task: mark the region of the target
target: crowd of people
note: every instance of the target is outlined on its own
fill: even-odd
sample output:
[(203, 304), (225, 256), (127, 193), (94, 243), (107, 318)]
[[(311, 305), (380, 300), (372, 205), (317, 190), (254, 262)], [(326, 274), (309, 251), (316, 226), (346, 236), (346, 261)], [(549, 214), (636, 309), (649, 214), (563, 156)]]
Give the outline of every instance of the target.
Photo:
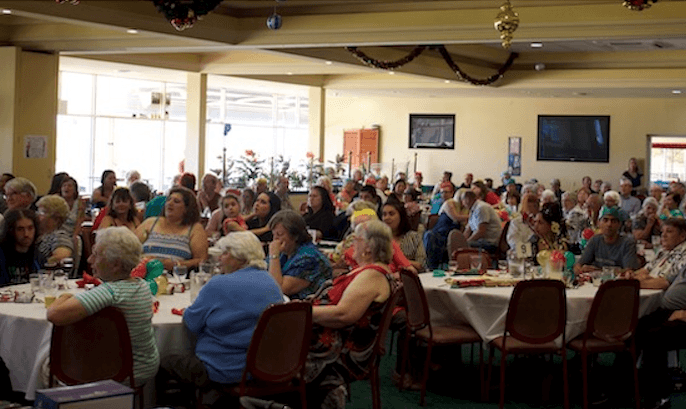
[[(458, 187), (447, 170), (436, 186), (426, 186), (419, 171), (410, 181), (402, 172), (391, 181), (383, 175), (364, 175), (358, 170), (336, 190), (331, 180), (323, 175), (310, 189), (302, 206), (292, 206), (288, 177), (279, 177), (271, 191), (267, 179), (254, 180), (253, 186), (242, 190), (225, 189), (216, 175), (203, 175), (198, 191), (194, 174), (180, 174), (171, 190), (155, 197), (136, 171), (126, 174), (126, 187), (118, 187), (115, 172), (106, 170), (88, 203), (79, 197), (78, 182), (65, 173), (55, 174), (50, 191), (40, 198), (32, 181), (5, 173), (0, 180), (2, 241), (0, 247), (0, 286), (29, 282), (29, 275), (50, 264), (81, 257), (80, 227), (92, 207), (93, 229), (99, 231), (89, 261), (96, 276), (105, 283), (95, 292), (61, 296), (48, 311), (48, 319), (57, 325), (72, 323), (113, 304), (124, 311), (133, 340), (136, 380), (144, 383), (152, 379), (160, 366), (157, 382), (160, 390), (170, 378), (186, 386), (190, 400), (194, 389), (239, 381), (252, 331), (264, 309), (285, 299), (312, 301), (315, 330), (308, 365), (308, 380), (314, 400), (323, 407), (345, 407), (346, 383), (366, 376), (365, 359), (376, 329), (370, 322), (376, 322), (403, 269), (416, 273), (445, 266), (448, 261), (447, 237), (456, 230), (468, 247), (479, 248), (497, 258), (503, 244), (511, 249), (528, 242), (534, 253), (545, 250), (568, 250), (580, 255), (573, 269), (578, 275), (607, 265), (621, 268), (624, 276), (638, 279), (644, 288), (666, 289), (661, 311), (650, 315), (649, 331), (662, 331), (686, 320), (686, 298), (681, 287), (686, 281), (686, 222), (684, 218), (686, 186), (674, 181), (666, 192), (657, 184), (642, 192), (641, 174), (634, 159), (619, 180), (619, 191), (613, 191), (609, 182), (584, 177), (578, 191), (562, 191), (559, 179), (552, 179), (548, 188), (534, 179), (519, 185), (508, 172), (503, 173), (500, 187), (494, 187), (492, 179), (478, 180), (469, 172)], [(208, 243), (215, 243), (223, 276), (213, 278), (183, 315), (186, 327), (199, 338), (195, 350), (183, 355), (167, 356), (156, 348), (149, 311), (150, 295), (142, 281), (129, 274), (141, 258), (158, 259), (169, 272), (177, 265), (195, 269), (208, 258)], [(332, 255), (323, 255), (312, 239), (339, 242)], [(646, 264), (636, 244), (643, 248), (660, 247), (654, 260)], [(657, 348), (651, 339), (642, 339), (641, 345)], [(78, 267), (72, 275), (81, 275)]]

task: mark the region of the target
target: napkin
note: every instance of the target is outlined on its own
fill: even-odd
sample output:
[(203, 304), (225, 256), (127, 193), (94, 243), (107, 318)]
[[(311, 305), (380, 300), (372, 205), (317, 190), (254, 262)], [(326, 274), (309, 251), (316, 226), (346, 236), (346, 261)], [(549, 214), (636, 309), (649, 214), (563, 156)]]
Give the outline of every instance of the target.
[(80, 288), (84, 288), (86, 284), (93, 284), (96, 286), (100, 285), (102, 283), (99, 279), (92, 276), (87, 273), (83, 272), (83, 279), (76, 281), (77, 286)]

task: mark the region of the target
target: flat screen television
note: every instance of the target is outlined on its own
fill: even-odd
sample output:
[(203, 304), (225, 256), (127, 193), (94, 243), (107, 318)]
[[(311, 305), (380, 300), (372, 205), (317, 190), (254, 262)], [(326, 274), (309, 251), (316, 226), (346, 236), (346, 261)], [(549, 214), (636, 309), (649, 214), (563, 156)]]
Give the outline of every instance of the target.
[(578, 116), (566, 115), (560, 116), (538, 115), (537, 160), (542, 161), (602, 162), (609, 163), (609, 130), (610, 116)]

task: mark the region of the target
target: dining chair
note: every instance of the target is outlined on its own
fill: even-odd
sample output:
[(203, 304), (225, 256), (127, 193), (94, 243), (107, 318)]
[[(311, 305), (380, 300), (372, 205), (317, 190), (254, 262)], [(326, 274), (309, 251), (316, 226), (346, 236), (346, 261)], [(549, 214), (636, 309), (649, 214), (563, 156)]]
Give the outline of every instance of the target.
[(386, 340), (393, 316), (393, 312), (400, 296), (403, 292), (402, 288), (395, 288), (390, 295), (383, 312), (372, 350), (373, 355), (370, 361), (369, 378), (371, 386), (373, 409), (381, 409), (380, 383), (379, 374), (380, 361), (386, 352)]
[(400, 273), (407, 305), (407, 317), (406, 334), (404, 342), (400, 379), (400, 387), (402, 389), (409, 352), (409, 344), (411, 335), (427, 344), (427, 349), (421, 383), (420, 405), (425, 406), (426, 386), (433, 345), (457, 345), (479, 343), (479, 350), (480, 378), (483, 394), (483, 350), (481, 344), (482, 340), (478, 333), (470, 326), (466, 325), (440, 326), (431, 326), (430, 313), (426, 296), (419, 277), (411, 272), (401, 271)]
[(454, 229), (449, 232), (447, 241), (447, 245), (448, 255), (452, 256), (453, 253), (459, 249), (468, 248), (467, 241), (462, 231), (458, 229)]
[(507, 241), (507, 232), (509, 228), (511, 222), (509, 219), (503, 226), (501, 232), (497, 245), (496, 251), (494, 254), (494, 258), (497, 260), (501, 260), (506, 259), (507, 253), (509, 249), (509, 245)]
[[(312, 330), (312, 304), (304, 302), (291, 302), (269, 306), (262, 314), (253, 333), (247, 354), (246, 363), (241, 380), (238, 384), (224, 385), (222, 391), (236, 397), (250, 396), (254, 397), (274, 395), (294, 391), (299, 391), (302, 409), (306, 409), (306, 386), (304, 378), (306, 357), (309, 349)], [(202, 407), (202, 393), (197, 401), (198, 407)]]
[(457, 269), (462, 270), (467, 270), (471, 269), (474, 262), (480, 262), (481, 270), (487, 270), (491, 265), (491, 258), (488, 252), (475, 248), (461, 248), (451, 253), (451, 260), (455, 260), (457, 263)]
[[(565, 409), (569, 408), (567, 372), (567, 363), (565, 341), (566, 307), (565, 287), (563, 282), (558, 280), (533, 280), (519, 282), (515, 287), (509, 303), (503, 335), (490, 342), (488, 380), (486, 385), (490, 385), (492, 369), (492, 360), (494, 349), (498, 349), (501, 353), (500, 372), (500, 391), (499, 408), (504, 408), (506, 356), (510, 354), (522, 355), (559, 353), (562, 357), (564, 404)], [(561, 337), (561, 343), (554, 342)]]
[(568, 344), (568, 348), (581, 353), (583, 393), (583, 408), (588, 409), (588, 355), (592, 354), (628, 351), (632, 358), (634, 390), (634, 396), (636, 409), (640, 409), (640, 396), (638, 384), (637, 356), (635, 342), (635, 335), (638, 317), (640, 283), (636, 280), (616, 280), (603, 283), (599, 288), (592, 303), (587, 323), (586, 331)]
[(121, 311), (113, 307), (107, 307), (98, 312), (75, 323), (62, 326), (53, 326), (50, 353), (50, 368), (49, 387), (53, 387), (55, 379), (67, 385), (75, 385), (110, 379), (122, 383), (127, 380), (131, 387), (140, 398), (140, 407), (143, 408), (143, 392), (142, 387), (136, 388), (133, 370), (133, 359), (130, 335), (124, 315)]

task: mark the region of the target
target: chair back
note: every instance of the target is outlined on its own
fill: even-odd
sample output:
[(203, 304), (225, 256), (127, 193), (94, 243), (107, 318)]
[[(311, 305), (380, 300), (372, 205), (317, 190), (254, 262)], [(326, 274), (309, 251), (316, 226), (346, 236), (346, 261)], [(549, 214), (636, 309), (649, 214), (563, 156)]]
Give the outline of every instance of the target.
[(285, 382), (302, 375), (309, 347), (312, 330), (312, 304), (304, 302), (292, 302), (288, 303), (272, 305), (263, 312), (253, 333), (247, 354), (246, 365), (240, 385), (243, 389), (250, 373), (256, 379), (268, 382)]
[(428, 216), (426, 230), (430, 230), (435, 226), (438, 221), (439, 217), (440, 216), (436, 214), (432, 214)]
[(402, 292), (402, 288), (394, 288), (392, 291), (387, 301), (383, 312), (374, 344), (373, 352), (377, 357), (377, 359), (385, 354), (386, 350), (386, 339), (391, 323), (393, 316), (393, 312), (400, 296)]
[(420, 224), (421, 218), (421, 212), (418, 212), (412, 215), (408, 215), (408, 218), (410, 225), (411, 230), (416, 231), (418, 230)]
[(403, 285), (403, 290), (407, 307), (407, 321), (406, 325), (411, 332), (417, 331), (430, 325), (430, 314), (427, 299), (420, 280), (416, 274), (407, 271), (401, 270), (400, 275)]
[(466, 270), (471, 269), (473, 262), (478, 262), (481, 256), (481, 270), (486, 270), (491, 264), (491, 259), (489, 254), (485, 250), (481, 250), (474, 248), (461, 248), (451, 253), (451, 258), (457, 262), (457, 268), (461, 270)]
[(468, 248), (467, 240), (466, 239), (461, 231), (457, 229), (452, 229), (448, 235), (447, 244), (448, 254), (452, 256), (454, 252), (460, 249)]
[(519, 282), (515, 287), (511, 298), (507, 313), (505, 334), (527, 343), (538, 344), (550, 342), (562, 335), (564, 340), (564, 336), (566, 321), (566, 306), (565, 287), (563, 282), (558, 280), (533, 280)]
[(121, 382), (128, 378), (133, 388), (135, 384), (133, 373), (133, 360), (130, 336), (125, 318), (121, 311), (113, 307), (107, 307), (95, 314), (73, 324), (62, 326), (53, 326), (50, 354), (50, 387), (54, 377), (68, 385), (74, 385), (110, 379)]
[(639, 296), (640, 282), (633, 280), (617, 280), (604, 282), (598, 290), (592, 304), (588, 319), (586, 337), (591, 335), (606, 341), (624, 341), (634, 335), (638, 320)]
[(503, 226), (501, 232), (497, 245), (495, 254), (496, 260), (501, 260), (506, 258), (507, 252), (509, 249), (509, 245), (507, 241), (507, 234), (510, 224), (510, 219)]

